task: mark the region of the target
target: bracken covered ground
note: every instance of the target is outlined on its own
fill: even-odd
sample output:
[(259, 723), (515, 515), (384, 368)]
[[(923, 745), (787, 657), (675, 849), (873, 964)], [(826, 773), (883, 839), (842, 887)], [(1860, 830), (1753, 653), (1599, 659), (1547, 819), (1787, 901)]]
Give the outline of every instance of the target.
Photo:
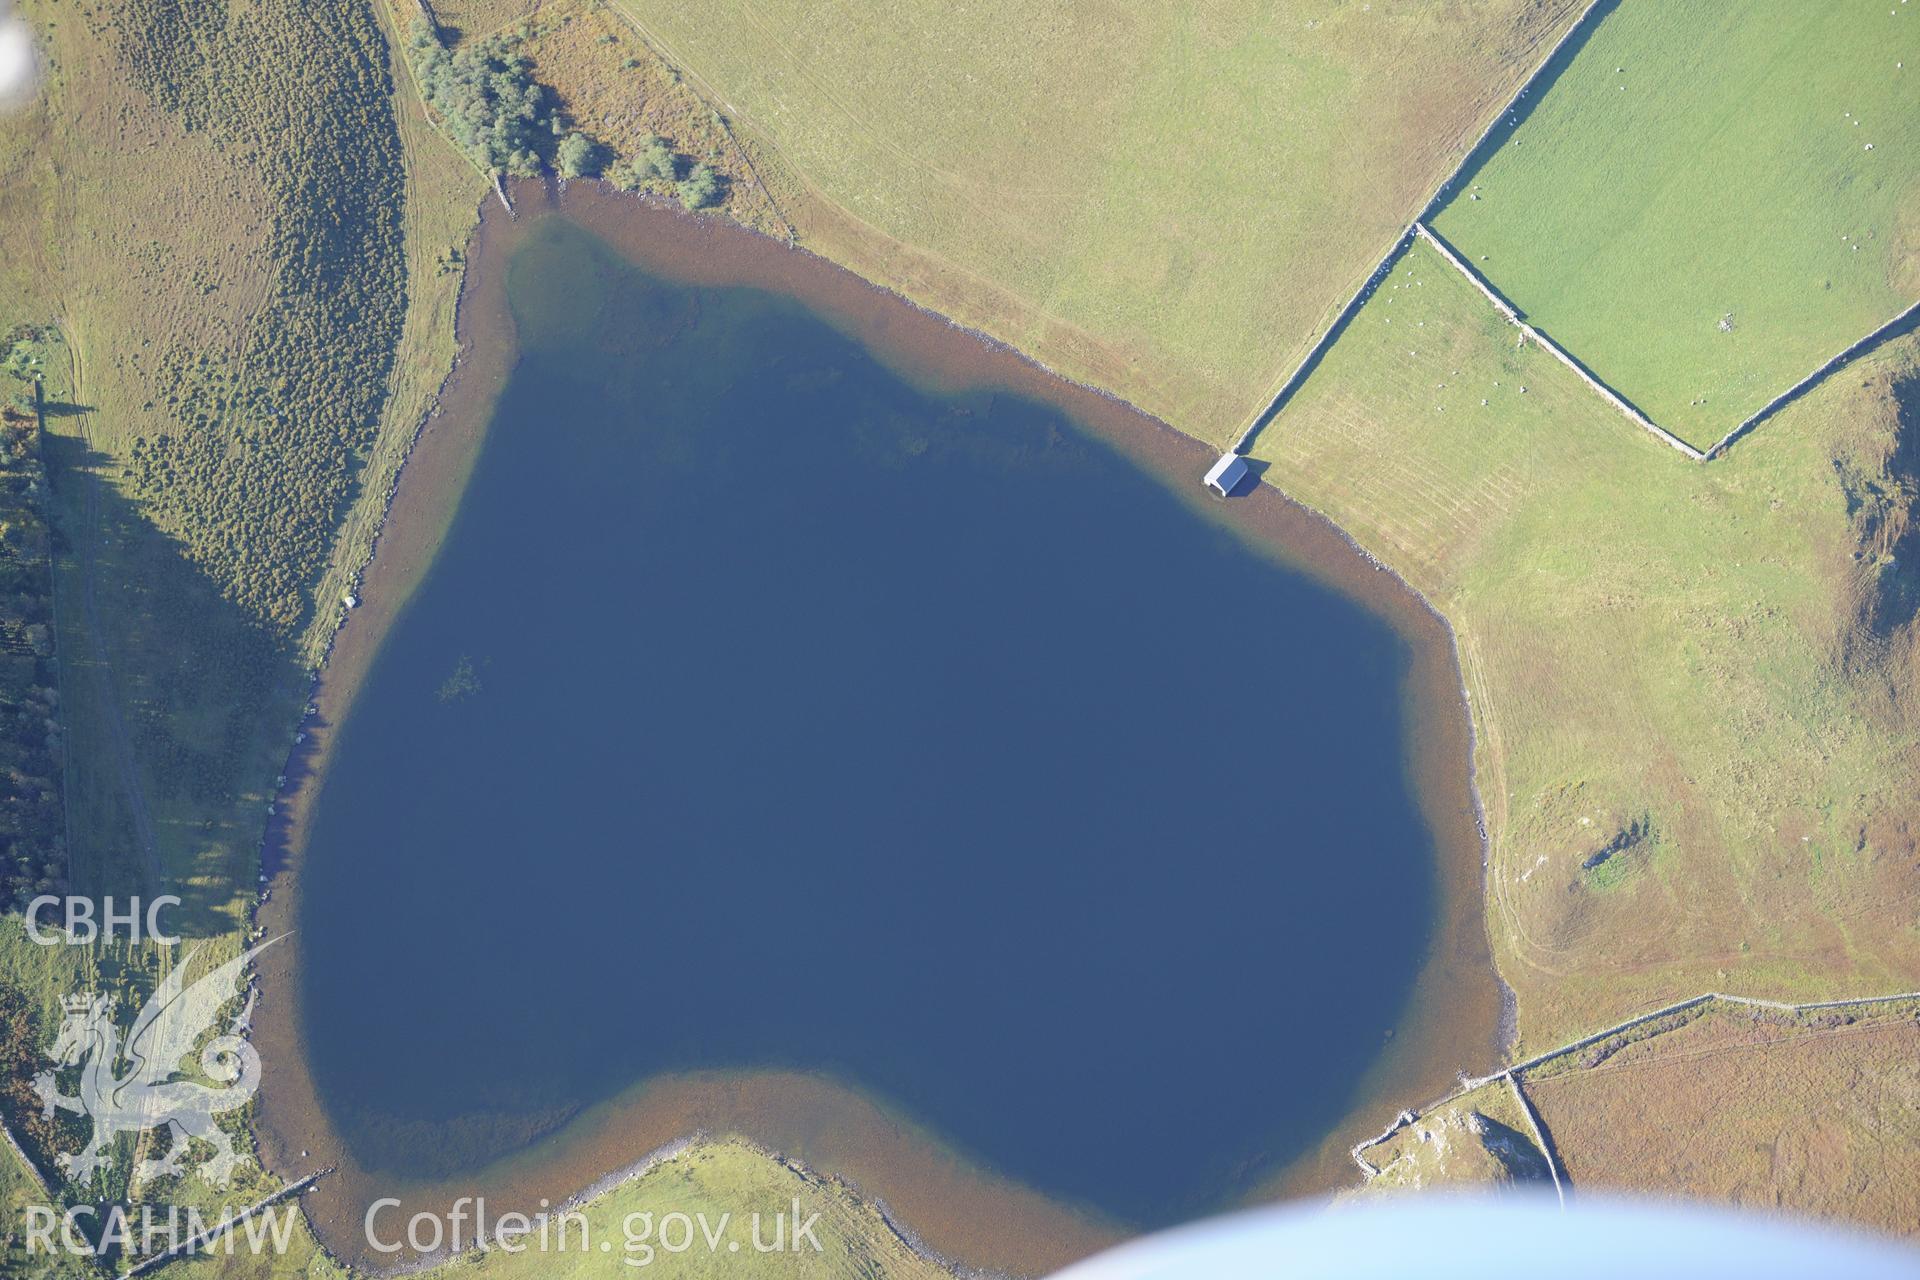
[[(1716, 1001), (1650, 1022), (1554, 1058), (1524, 1073), (1524, 1086), (1569, 1193), (1610, 1192), (1714, 1201), (1762, 1212), (1867, 1226), (1898, 1237), (1920, 1234), (1920, 1024), (1912, 1001), (1795, 1013)], [(1502, 1078), (1435, 1107), (1363, 1154), (1378, 1168), (1362, 1194), (1431, 1189), (1547, 1188), (1546, 1158), (1508, 1082)]]
[(1676, 1029), (1633, 1043), (1595, 1065), (1531, 1079), (1527, 1088), (1574, 1187), (1691, 1197), (1826, 1220), (1861, 1223), (1909, 1237), (1920, 1231), (1920, 1026), (1911, 1010), (1795, 1016), (1718, 1006)]

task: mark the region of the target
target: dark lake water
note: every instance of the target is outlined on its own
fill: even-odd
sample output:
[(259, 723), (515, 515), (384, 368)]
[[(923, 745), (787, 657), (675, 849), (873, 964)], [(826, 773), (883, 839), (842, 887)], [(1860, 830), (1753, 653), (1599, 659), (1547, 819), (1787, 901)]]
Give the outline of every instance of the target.
[(383, 646), (340, 739), (316, 809), (299, 899), (301, 1018), (319, 1095), (361, 1165), (410, 1177), (444, 1177), (487, 1163), (526, 1132), (663, 1072), (773, 1067), (823, 1073), (871, 1095), (989, 1169), (1131, 1223), (1160, 1223), (1232, 1195), (1325, 1136), (1403, 1013), (1433, 927), (1433, 841), (1408, 788), (1403, 700), (1408, 647), (1375, 617), (1259, 551), (1054, 410), (1007, 394), (930, 395), (793, 302), (756, 291), (688, 288), (646, 276), (558, 217), (517, 251), (507, 283), (522, 350), (442, 552)]

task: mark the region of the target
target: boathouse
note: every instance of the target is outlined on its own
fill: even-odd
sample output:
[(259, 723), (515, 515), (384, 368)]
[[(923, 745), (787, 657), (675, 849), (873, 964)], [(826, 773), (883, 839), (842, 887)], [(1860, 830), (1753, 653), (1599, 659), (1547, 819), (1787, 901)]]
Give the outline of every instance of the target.
[(1206, 474), (1204, 484), (1222, 498), (1229, 496), (1249, 470), (1244, 458), (1232, 451), (1223, 454)]

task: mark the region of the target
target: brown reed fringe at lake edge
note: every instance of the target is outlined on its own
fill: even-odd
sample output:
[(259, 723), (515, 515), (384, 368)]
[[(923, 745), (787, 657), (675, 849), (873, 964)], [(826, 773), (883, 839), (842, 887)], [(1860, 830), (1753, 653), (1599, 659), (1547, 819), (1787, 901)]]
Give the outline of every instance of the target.
[[(1158, 477), (1206, 518), (1232, 529), (1264, 553), (1365, 606), (1404, 638), (1413, 656), (1409, 750), (1420, 807), (1435, 830), (1439, 863), (1436, 944), (1402, 1025), (1358, 1093), (1360, 1110), (1392, 1097), (1428, 1096), (1459, 1067), (1497, 1049), (1503, 1002), (1490, 960), (1482, 908), (1484, 852), (1470, 766), (1471, 732), (1450, 631), (1424, 601), (1329, 523), (1266, 486), (1225, 504), (1204, 497), (1197, 481), (1212, 451), (1111, 396), (1061, 380), (1015, 353), (779, 240), (575, 181), (562, 193), (528, 181), (512, 189), (520, 217), (509, 221), (488, 196), (459, 302), (459, 364), (404, 468), (356, 609), (349, 611), (315, 691), (304, 753), (273, 823), (274, 893), (261, 921), (280, 932), (293, 920), (311, 807), (333, 740), (387, 628), (431, 560), (514, 360), (504, 289), (505, 260), (546, 216), (567, 216), (646, 269), (685, 285), (769, 289), (802, 302), (908, 380), (946, 390), (980, 386), (1022, 395), (1056, 408)], [(1053, 1269), (1117, 1239), (1120, 1228), (974, 1167), (883, 1106), (822, 1077), (777, 1073), (710, 1074), (656, 1081), (554, 1129), (527, 1134), (531, 1147), (452, 1186), (410, 1187), (410, 1212), (481, 1192), (504, 1212), (543, 1198), (559, 1200), (694, 1130), (740, 1134), (864, 1190), (935, 1254), (999, 1272), (1032, 1273)], [(265, 956), (258, 1039), (274, 1061), (259, 1100), (262, 1153), (283, 1177), (300, 1173), (302, 1151), (341, 1168), (307, 1198), (320, 1239), (353, 1262), (361, 1212), (379, 1180), (346, 1152), (304, 1067), (297, 1011), (297, 934), (283, 956)], [(1329, 1191), (1351, 1177), (1340, 1130), (1259, 1193)]]

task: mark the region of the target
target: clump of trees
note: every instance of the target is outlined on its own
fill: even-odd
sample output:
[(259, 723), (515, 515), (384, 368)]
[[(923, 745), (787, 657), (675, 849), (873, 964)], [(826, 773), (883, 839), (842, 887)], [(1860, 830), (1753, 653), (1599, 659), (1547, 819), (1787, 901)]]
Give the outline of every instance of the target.
[(611, 178), (620, 189), (630, 191), (656, 184), (672, 184), (678, 178), (678, 164), (673, 152), (665, 140), (657, 135), (650, 135), (642, 139), (633, 158), (625, 165), (617, 167)]
[[(84, 1130), (77, 1117), (57, 1111), (53, 1117), (46, 1116), (31, 1081), (44, 1064), (40, 1059), (43, 1042), (41, 1019), (33, 999), (24, 989), (0, 980), (0, 1107), (14, 1133), (43, 1172), (54, 1167), (54, 1154), (78, 1145), (71, 1140)], [(22, 1275), (37, 1273), (44, 1268), (35, 1266), (31, 1271), (7, 1272)]]
[[(62, 791), (64, 744), (53, 632), (50, 539), (44, 509), (48, 489), (39, 456), (37, 419), (11, 406), (0, 417), (0, 909), (18, 908), (35, 895), (63, 890), (68, 863)], [(0, 340), (0, 369), (14, 383), (37, 386), (44, 369), (49, 336), (44, 331), (22, 328)]]
[(453, 138), (485, 168), (517, 176), (531, 176), (541, 171), (540, 151), (559, 132), (559, 120), (546, 89), (534, 78), (531, 61), (516, 52), (510, 39), (497, 37), (450, 52), (424, 19), (415, 26), (409, 46), (409, 59), (427, 103), (442, 119)]
[(550, 92), (535, 77), (532, 61), (516, 51), (517, 38), (509, 33), (449, 51), (431, 24), (423, 20), (415, 25), (407, 56), (429, 107), (443, 120), (449, 133), (485, 170), (516, 176), (534, 176), (542, 170), (542, 156), (551, 152), (553, 169), (564, 179), (603, 177), (624, 191), (649, 190), (675, 196), (692, 211), (717, 205), (725, 195), (725, 179), (709, 164), (700, 161), (685, 171), (667, 141), (657, 136), (645, 137), (632, 159), (613, 165), (607, 149), (579, 129), (568, 129)]
[(36, 390), (45, 374), (46, 344), (43, 333), (31, 327), (23, 326), (16, 329), (0, 342), (0, 374), (10, 383), (4, 403), (12, 413), (23, 416), (33, 414), (37, 408)]
[(677, 193), (683, 205), (690, 210), (705, 208), (717, 203), (722, 192), (722, 180), (715, 170), (706, 163), (698, 163), (678, 185)]
[(567, 179), (598, 177), (605, 162), (604, 150), (587, 135), (576, 130), (564, 135), (556, 149), (555, 164), (560, 176)]
[(720, 202), (726, 191), (726, 179), (706, 162), (695, 163), (682, 177), (681, 162), (664, 139), (651, 135), (641, 140), (635, 155), (626, 163), (614, 166), (608, 177), (615, 186), (625, 191), (647, 190), (676, 196), (687, 209), (696, 210), (710, 207)]

